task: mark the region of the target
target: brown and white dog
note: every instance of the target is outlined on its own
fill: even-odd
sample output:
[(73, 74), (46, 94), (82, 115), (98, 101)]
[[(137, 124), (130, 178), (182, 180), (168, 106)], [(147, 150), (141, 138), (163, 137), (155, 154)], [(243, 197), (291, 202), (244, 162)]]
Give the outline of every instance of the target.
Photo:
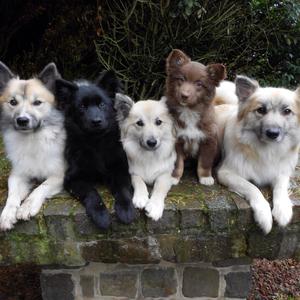
[[(244, 76), (238, 76), (236, 80), (236, 94), (239, 100), (239, 105), (221, 105), (216, 107), (217, 120), (220, 132), (224, 132), (223, 145), (223, 160), (217, 174), (219, 182), (244, 197), (248, 201), (254, 212), (254, 218), (265, 233), (269, 233), (272, 228), (272, 215), (280, 226), (286, 226), (292, 218), (292, 204), (288, 193), (289, 179), (297, 164), (300, 141), (300, 87), (295, 92), (282, 88), (260, 87), (257, 81)], [(272, 212), (269, 204), (257, 186), (270, 185), (273, 191), (273, 207)]]
[(175, 126), (177, 134), (176, 150), (177, 154), (177, 160), (173, 176), (179, 179), (181, 178), (184, 170), (184, 160), (191, 157), (198, 159), (197, 173), (201, 184), (208, 185), (214, 184), (214, 180), (212, 176), (212, 167), (218, 150), (217, 139), (217, 128), (215, 122), (215, 115), (213, 101), (215, 94), (216, 88), (226, 75), (225, 65), (219, 64), (211, 64), (206, 66), (200, 63), (193, 61), (181, 51), (176, 49), (169, 54), (166, 64), (167, 77), (166, 84), (167, 105), (175, 121)]

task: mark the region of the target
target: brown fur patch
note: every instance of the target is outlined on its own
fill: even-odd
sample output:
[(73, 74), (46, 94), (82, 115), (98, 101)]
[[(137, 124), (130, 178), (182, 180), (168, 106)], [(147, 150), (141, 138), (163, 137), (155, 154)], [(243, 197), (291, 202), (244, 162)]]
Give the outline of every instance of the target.
[(240, 121), (246, 117), (249, 113), (257, 109), (261, 104), (254, 98), (248, 100), (246, 105), (238, 112), (238, 121)]
[[(190, 61), (189, 57), (185, 57), (180, 50), (182, 59), (179, 65), (174, 59), (179, 52), (172, 51), (167, 60), (167, 72), (166, 87), (167, 105), (169, 110), (178, 126), (182, 128), (186, 128), (186, 124), (179, 118), (179, 110), (183, 108), (183, 101), (188, 108), (198, 113), (199, 119), (197, 126), (205, 135), (205, 140), (199, 143), (199, 157), (198, 174), (211, 174), (211, 170), (218, 151), (218, 142), (213, 101), (215, 94), (215, 90), (220, 80), (224, 79), (226, 75), (225, 66), (218, 64), (206, 66), (197, 62)], [(176, 148), (178, 158), (174, 172), (174, 177), (181, 177), (183, 170), (185, 158), (191, 156), (191, 149), (188, 138), (183, 140), (178, 141)], [(183, 99), (182, 94), (182, 87), (190, 89), (187, 94), (190, 92), (191, 96), (189, 99)]]

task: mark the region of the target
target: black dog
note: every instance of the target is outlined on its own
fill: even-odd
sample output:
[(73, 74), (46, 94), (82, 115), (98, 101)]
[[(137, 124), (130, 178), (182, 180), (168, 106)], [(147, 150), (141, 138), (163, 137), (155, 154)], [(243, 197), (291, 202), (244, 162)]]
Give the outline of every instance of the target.
[(59, 105), (65, 110), (65, 123), (67, 134), (66, 153), (66, 159), (68, 164), (68, 168), (65, 175), (64, 185), (66, 190), (84, 204), (87, 213), (99, 228), (107, 228), (110, 224), (110, 215), (95, 187), (96, 183), (102, 182), (108, 185), (115, 199), (115, 211), (118, 217), (122, 222), (127, 224), (133, 221), (135, 215), (135, 211), (132, 204), (132, 196), (133, 194), (126, 156), (120, 141), (120, 134), (116, 118), (116, 113), (114, 109), (114, 98), (116, 93), (120, 91), (120, 83), (113, 71), (107, 71), (102, 74), (94, 84), (86, 81), (74, 83), (61, 79), (56, 81), (56, 95)]

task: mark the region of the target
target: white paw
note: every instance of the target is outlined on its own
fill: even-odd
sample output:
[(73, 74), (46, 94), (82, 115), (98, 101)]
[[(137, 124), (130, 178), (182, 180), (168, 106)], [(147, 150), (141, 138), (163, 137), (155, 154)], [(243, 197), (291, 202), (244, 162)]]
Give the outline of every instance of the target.
[(172, 179), (171, 178), (172, 185), (177, 185), (179, 183), (180, 179), (179, 178), (171, 177)]
[(13, 206), (5, 206), (2, 212), (0, 219), (0, 230), (4, 230), (3, 231), (12, 229), (17, 220), (16, 215), (17, 211), (17, 207)]
[(269, 203), (264, 199), (263, 200), (257, 201), (252, 207), (254, 211), (254, 217), (256, 221), (265, 234), (267, 234), (271, 231), (273, 222), (271, 210)]
[(37, 215), (41, 208), (43, 202), (38, 200), (30, 199), (32, 198), (27, 198), (23, 203), (18, 209), (17, 214), (17, 219), (25, 220), (29, 220), (30, 218), (31, 217)]
[(150, 199), (147, 204), (145, 208), (146, 212), (146, 215), (151, 218), (155, 221), (159, 220), (162, 217), (164, 209), (164, 203), (163, 201), (159, 201), (152, 199)]
[(204, 185), (209, 185), (207, 186), (212, 185), (214, 184), (214, 178), (211, 176), (207, 177), (201, 177), (199, 178), (199, 182)]
[(149, 200), (149, 199), (147, 194), (138, 193), (134, 193), (133, 199), (132, 200), (133, 204), (136, 208), (143, 209), (146, 205)]
[(293, 213), (292, 204), (290, 200), (287, 204), (287, 202), (282, 203), (273, 207), (272, 214), (274, 218), (280, 226), (284, 227), (291, 221)]

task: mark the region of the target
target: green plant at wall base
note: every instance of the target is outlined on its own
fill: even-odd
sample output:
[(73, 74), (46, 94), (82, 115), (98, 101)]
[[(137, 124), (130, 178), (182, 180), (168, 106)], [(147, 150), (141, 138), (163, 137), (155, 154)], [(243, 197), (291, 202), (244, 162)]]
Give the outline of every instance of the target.
[(95, 42), (99, 62), (107, 69), (114, 68), (125, 83), (125, 90), (137, 99), (148, 98), (157, 98), (163, 94), (165, 75), (165, 59), (172, 48), (179, 48), (183, 50), (195, 60), (204, 63), (220, 62), (227, 65), (230, 80), (237, 74), (242, 73), (257, 78), (263, 85), (270, 84), (277, 86), (296, 86), (300, 77), (300, 56), (297, 48), (300, 41), (300, 3), (293, 1), (269, 1), (265, 0), (239, 1), (226, 0), (222, 1), (199, 1), (195, 0), (163, 1), (149, 1), (137, 0), (133, 1), (107, 0), (100, 3), (100, 25), (102, 33)]

